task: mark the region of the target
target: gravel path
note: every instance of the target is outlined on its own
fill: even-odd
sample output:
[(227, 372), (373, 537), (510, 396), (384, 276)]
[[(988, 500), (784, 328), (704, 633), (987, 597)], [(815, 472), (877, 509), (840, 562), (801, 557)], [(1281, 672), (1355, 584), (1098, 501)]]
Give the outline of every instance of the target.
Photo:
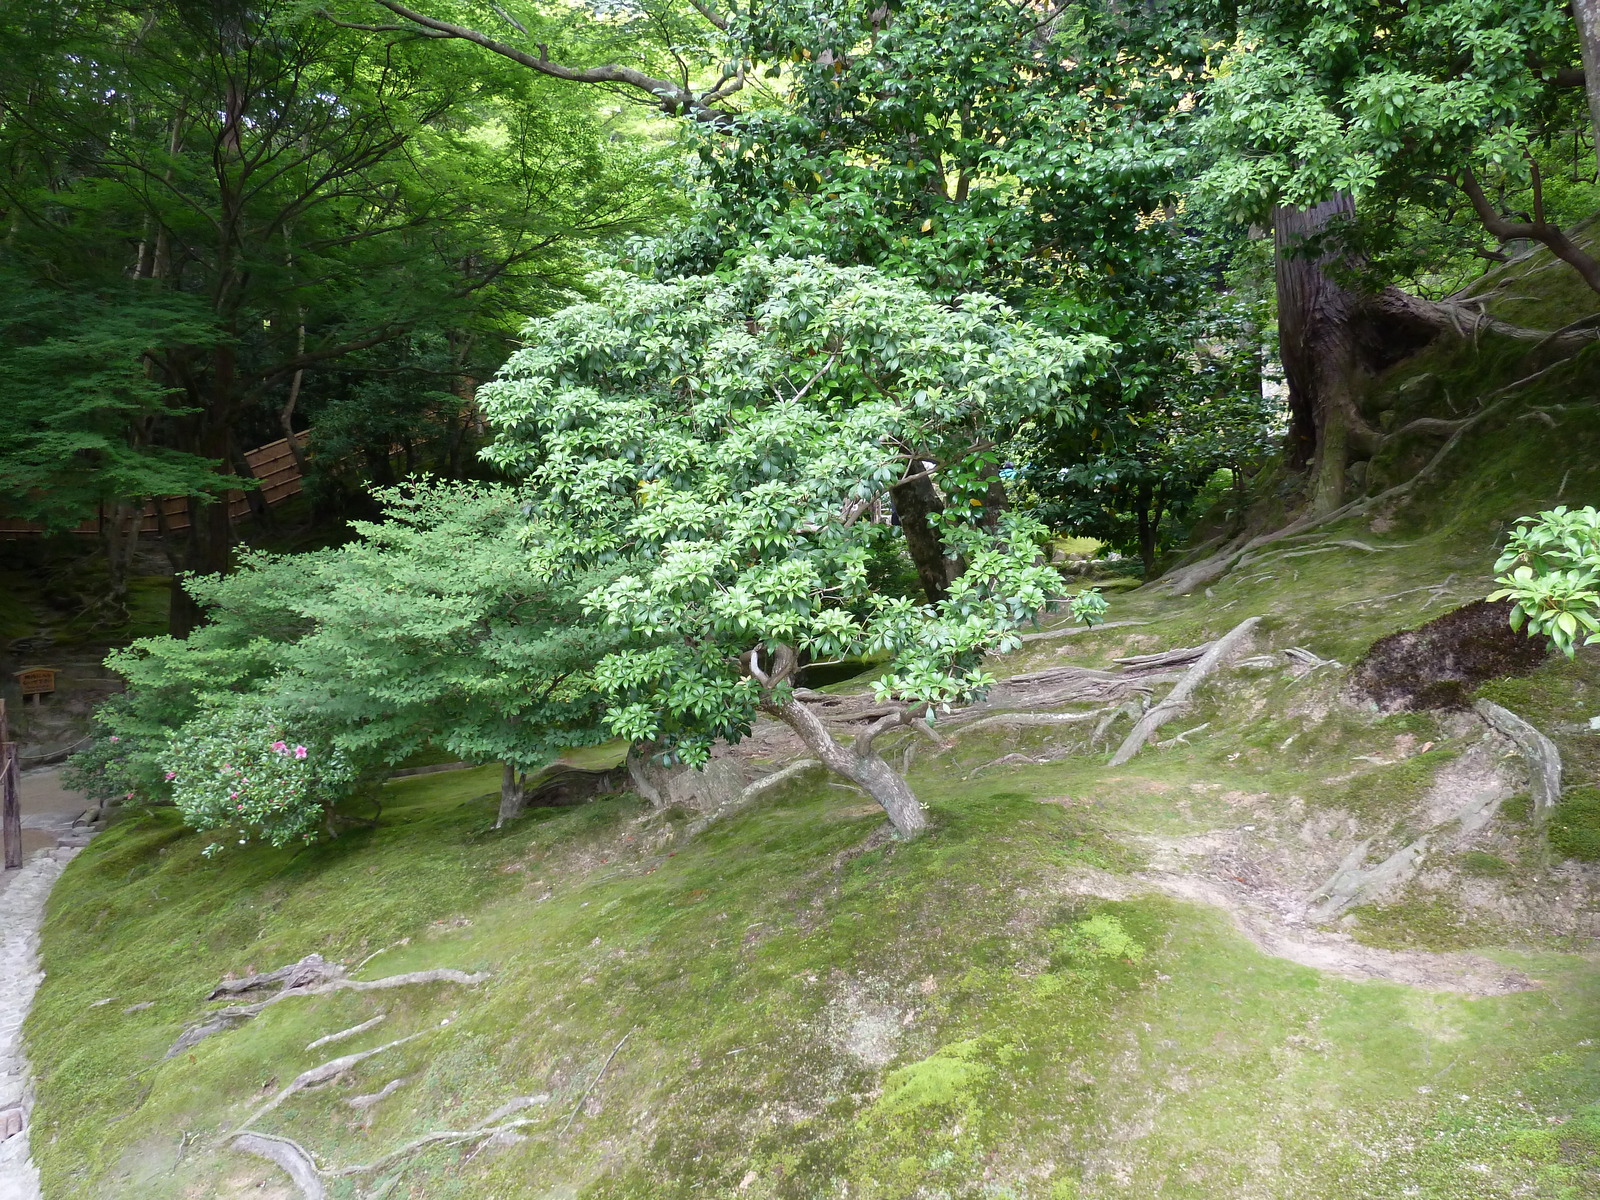
[(0, 1200), (40, 1200), (38, 1176), (30, 1158), (27, 1129), (33, 1098), (22, 1042), (22, 1025), (42, 976), (37, 959), (39, 932), (49, 891), (65, 866), (92, 834), (85, 827), (73, 828), (73, 819), (83, 808), (82, 798), (62, 789), (54, 771), (36, 773), (23, 778), (24, 845), (32, 851), (20, 870), (0, 872)]

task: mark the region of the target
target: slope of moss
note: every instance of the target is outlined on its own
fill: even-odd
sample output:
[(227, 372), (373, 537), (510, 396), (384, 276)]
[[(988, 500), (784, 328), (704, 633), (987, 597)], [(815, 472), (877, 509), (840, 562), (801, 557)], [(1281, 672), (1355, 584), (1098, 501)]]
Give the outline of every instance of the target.
[[(230, 1150), (227, 1135), (300, 1073), (335, 1055), (384, 1048), (329, 1084), (294, 1095), (251, 1126), (302, 1142), (326, 1170), (378, 1165), (330, 1179), (336, 1199), (977, 1198), (1032, 1200), (1511, 1200), (1600, 1196), (1600, 968), (1588, 937), (1539, 923), (1546, 894), (1593, 880), (1546, 842), (1514, 796), (1475, 846), (1443, 856), (1404, 891), (1358, 908), (1344, 923), (1357, 940), (1400, 950), (1473, 948), (1536, 986), (1482, 997), (1318, 970), (1263, 952), (1218, 906), (1163, 896), (1156, 884), (1181, 868), (1223, 886), (1308, 893), (1310, 877), (1361, 838), (1383, 855), (1427, 829), (1429, 789), (1472, 758), (1481, 734), (1462, 713), (1381, 714), (1346, 696), (1343, 665), (1299, 674), (1259, 663), (1221, 676), (1125, 770), (1104, 765), (1128, 718), (1090, 746), (1089, 725), (984, 731), (935, 756), (918, 745), (910, 776), (935, 816), (935, 832), (909, 845), (888, 840), (880, 812), (849, 788), (814, 774), (687, 839), (685, 813), (652, 814), (629, 796), (534, 814), (495, 832), (495, 768), (421, 776), (389, 784), (381, 826), (293, 854), (253, 848), (208, 861), (168, 809), (130, 813), (71, 865), (53, 897), (43, 948), (48, 975), (26, 1029), (41, 1088), (32, 1137), (50, 1199), (292, 1196), (278, 1169)], [(1517, 384), (1407, 501), (1272, 547), (1192, 598), (1144, 588), (1113, 599), (1115, 629), (1025, 646), (997, 675), (1198, 643), (1259, 615), (1258, 651), (1298, 646), (1348, 666), (1375, 640), (1483, 595), (1508, 521), (1542, 507), (1600, 499), (1600, 361), (1591, 354), (1531, 381), (1523, 347), (1436, 348), (1395, 370), (1368, 401), (1388, 430), (1421, 416), (1463, 416)], [(275, 968), (312, 952), (350, 964), (359, 979), (442, 966), (489, 973), (486, 982), (295, 998), (171, 1058), (163, 1057), (221, 976)], [(1600, 653), (1481, 688), (1558, 738), (1578, 792), (1600, 766), (1600, 742), (1576, 723), (1600, 711)], [(1367, 469), (1374, 489), (1408, 479), (1444, 442), (1434, 433), (1395, 439)], [(522, 1097), (501, 1137), (444, 1139), (386, 1159), (431, 1131), (467, 1130)], [(332, 1047), (311, 1042), (382, 1015), (381, 1023)], [(398, 1080), (388, 1099), (352, 1107)]]

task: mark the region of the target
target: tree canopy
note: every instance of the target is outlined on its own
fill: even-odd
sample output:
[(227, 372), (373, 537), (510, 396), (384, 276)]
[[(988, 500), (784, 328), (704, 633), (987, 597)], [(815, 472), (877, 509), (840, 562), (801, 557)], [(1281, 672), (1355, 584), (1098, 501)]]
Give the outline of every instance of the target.
[[(981, 294), (953, 308), (869, 268), (752, 256), (727, 279), (704, 275), (655, 284), (618, 272), (597, 281), (598, 298), (531, 325), (500, 381), (484, 389), (484, 408), (499, 431), (488, 456), (526, 479), (533, 493), (533, 559), (553, 577), (617, 562), (617, 577), (586, 595), (585, 608), (632, 640), (600, 662), (596, 679), (620, 701), (606, 712), (612, 732), (699, 766), (717, 739), (738, 742), (761, 711), (788, 723), (827, 765), (866, 785), (904, 833), (922, 828), (921, 807), (871, 748), (875, 736), (981, 693), (992, 680), (981, 667), (985, 652), (1014, 644), (1014, 631), (1061, 598), (1058, 574), (1038, 561), (1042, 527), (1020, 514), (987, 510), (994, 448), (988, 431), (1049, 408), (1063, 422), (1073, 413), (1065, 389), (1106, 346), (1042, 333)], [(911, 475), (942, 482), (948, 506), (937, 521), (946, 554), (960, 563), (937, 603), (878, 593), (869, 584), (868, 561), (895, 529), (874, 517)], [(889, 667), (874, 688), (891, 710), (847, 753), (794, 695), (801, 657), (884, 655)]]

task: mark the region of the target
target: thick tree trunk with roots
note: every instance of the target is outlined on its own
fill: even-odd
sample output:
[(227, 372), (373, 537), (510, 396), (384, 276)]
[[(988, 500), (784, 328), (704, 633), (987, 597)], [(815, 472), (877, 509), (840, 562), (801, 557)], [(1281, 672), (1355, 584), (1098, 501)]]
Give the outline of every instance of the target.
[(1314, 511), (1329, 512), (1343, 502), (1350, 424), (1356, 417), (1357, 378), (1360, 366), (1357, 328), (1359, 300), (1327, 274), (1328, 256), (1309, 257), (1299, 251), (1303, 242), (1339, 220), (1354, 217), (1353, 199), (1345, 192), (1330, 200), (1307, 209), (1279, 207), (1273, 212), (1280, 347), (1289, 393), (1288, 456), (1291, 466), (1311, 469), (1311, 498)]
[(789, 726), (823, 765), (861, 787), (884, 809), (897, 832), (906, 837), (913, 837), (927, 828), (926, 812), (907, 783), (871, 746), (875, 737), (888, 729), (905, 726), (915, 719), (908, 711), (898, 712), (875, 723), (847, 746), (837, 741), (816, 714), (800, 701), (790, 699), (784, 703), (763, 705), (764, 711)]

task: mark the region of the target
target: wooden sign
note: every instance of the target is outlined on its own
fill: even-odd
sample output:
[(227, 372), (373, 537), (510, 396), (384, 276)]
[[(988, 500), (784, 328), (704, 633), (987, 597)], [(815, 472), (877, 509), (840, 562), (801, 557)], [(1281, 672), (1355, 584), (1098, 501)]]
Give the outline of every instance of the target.
[(24, 700), (30, 696), (42, 698), (45, 694), (53, 693), (56, 689), (55, 681), (56, 669), (43, 667), (28, 667), (15, 674)]

